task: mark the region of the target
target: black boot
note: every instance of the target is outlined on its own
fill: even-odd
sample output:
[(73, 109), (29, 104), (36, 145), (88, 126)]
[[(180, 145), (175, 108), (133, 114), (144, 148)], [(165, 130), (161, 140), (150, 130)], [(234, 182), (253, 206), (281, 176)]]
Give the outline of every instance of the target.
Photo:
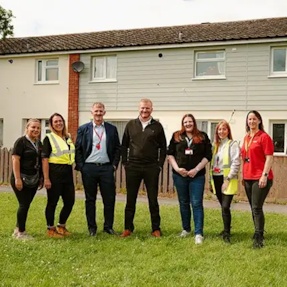
[(255, 232), (254, 236), (253, 237), (253, 248), (255, 249), (259, 249), (263, 247), (264, 247), (264, 239), (263, 232)]
[(223, 241), (226, 243), (230, 243), (230, 232), (228, 231), (224, 231), (222, 235)]

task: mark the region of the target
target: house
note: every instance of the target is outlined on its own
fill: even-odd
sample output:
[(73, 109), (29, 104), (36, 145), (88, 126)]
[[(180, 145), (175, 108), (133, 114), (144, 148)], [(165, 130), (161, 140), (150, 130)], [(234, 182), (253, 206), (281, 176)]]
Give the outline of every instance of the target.
[[(197, 119), (200, 129), (204, 130), (212, 137), (217, 122), (222, 119), (230, 121), (234, 138), (242, 142), (245, 132), (245, 119), (248, 111), (254, 109), (259, 110), (263, 116), (265, 129), (274, 139), (276, 155), (286, 155), (287, 141), (287, 17), (254, 20), (154, 28), (110, 31), (64, 35), (22, 38), (11, 38), (0, 41), (0, 130), (4, 146), (11, 146), (13, 142), (23, 131), (23, 125), (28, 117), (41, 118), (44, 132), (48, 129), (47, 120), (52, 113), (56, 111), (62, 114), (68, 121), (69, 130), (75, 138), (77, 126), (90, 120), (90, 109), (93, 102), (100, 101), (105, 103), (107, 111), (106, 119), (117, 125), (121, 135), (127, 121), (137, 116), (138, 101), (142, 98), (150, 98), (154, 104), (154, 117), (162, 122), (168, 141), (174, 131), (180, 128), (182, 115), (192, 112)], [(84, 64), (84, 68), (79, 74), (73, 71), (70, 65), (79, 60)]]

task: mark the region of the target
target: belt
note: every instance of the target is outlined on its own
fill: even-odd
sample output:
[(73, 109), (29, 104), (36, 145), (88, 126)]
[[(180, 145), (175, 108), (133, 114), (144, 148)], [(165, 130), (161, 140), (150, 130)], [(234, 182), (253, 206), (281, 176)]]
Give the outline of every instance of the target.
[(107, 162), (109, 163), (86, 163), (88, 164), (92, 164), (98, 166), (110, 165), (112, 163)]

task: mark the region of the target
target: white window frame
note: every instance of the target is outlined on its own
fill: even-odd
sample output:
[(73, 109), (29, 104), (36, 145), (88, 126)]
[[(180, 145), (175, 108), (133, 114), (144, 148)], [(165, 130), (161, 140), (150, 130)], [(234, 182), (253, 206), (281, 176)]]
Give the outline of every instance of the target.
[[(36, 83), (39, 84), (55, 84), (59, 83), (59, 59), (57, 58), (47, 58), (45, 59), (37, 59), (36, 62)], [(51, 80), (53, 81), (46, 80), (46, 70), (49, 69), (54, 69), (57, 68), (58, 70), (58, 80)], [(49, 66), (46, 65), (47, 61), (57, 61), (58, 63), (57, 65)], [(39, 79), (39, 62), (42, 62), (41, 76), (42, 76), (40, 81)]]
[[(92, 57), (92, 62), (91, 81), (94, 82), (117, 82), (117, 59), (118, 61), (117, 55), (111, 55), (107, 56), (96, 56)], [(116, 65), (115, 70), (116, 68), (116, 74), (115, 78), (107, 78), (107, 59), (110, 58), (116, 58)], [(95, 71), (96, 59), (100, 59), (98, 58), (104, 59), (104, 76), (100, 78), (101, 77), (95, 77)]]
[[(207, 50), (209, 51), (195, 51), (194, 58), (194, 80), (201, 79), (226, 79), (226, 51), (224, 50), (215, 50), (217, 51), (211, 50)], [(222, 75), (208, 75), (198, 76), (197, 73), (197, 63), (199, 63), (200, 62), (223, 62), (224, 64), (224, 74)], [(202, 59), (198, 59), (198, 55), (201, 54), (207, 54), (209, 53), (223, 53), (224, 57), (222, 58), (212, 58)]]
[[(43, 140), (45, 136), (48, 133), (46, 132), (50, 132), (49, 126), (46, 126), (46, 121), (49, 121), (49, 119), (37, 119), (40, 120), (41, 124), (41, 133), (40, 137), (42, 141)], [(27, 123), (29, 119), (23, 119), (23, 133), (25, 132), (25, 128)]]
[(285, 126), (284, 145), (284, 152), (275, 152), (274, 150), (274, 155), (281, 156), (286, 156), (287, 148), (287, 121), (285, 120), (274, 120), (270, 121), (270, 136), (273, 142), (273, 124), (284, 124)]
[(207, 132), (206, 132), (211, 142), (213, 142), (214, 138), (213, 139), (214, 135), (215, 134), (211, 135), (211, 127), (212, 123), (216, 123), (217, 124), (221, 121), (219, 120), (212, 120), (200, 119), (195, 120), (197, 121), (197, 125), (198, 129), (201, 130), (199, 127), (199, 124), (198, 123), (201, 122), (207, 122)]
[[(271, 58), (270, 71), (270, 75), (274, 77), (287, 77), (287, 48), (286, 46), (281, 46), (283, 47), (275, 47), (271, 48)], [(281, 49), (285, 49), (286, 51), (285, 67), (285, 71), (282, 71), (274, 72), (274, 51), (277, 50), (283, 50)]]

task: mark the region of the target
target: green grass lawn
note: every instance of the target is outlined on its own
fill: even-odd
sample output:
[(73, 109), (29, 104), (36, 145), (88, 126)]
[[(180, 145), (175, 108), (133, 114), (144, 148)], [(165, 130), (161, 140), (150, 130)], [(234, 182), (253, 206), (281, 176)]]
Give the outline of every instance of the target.
[[(134, 235), (129, 238), (116, 237), (105, 234), (101, 231), (103, 222), (102, 205), (98, 202), (98, 237), (88, 237), (84, 212), (84, 201), (77, 200), (74, 209), (68, 223), (68, 229), (74, 234), (70, 237), (63, 239), (53, 239), (45, 237), (46, 231), (44, 213), (46, 198), (37, 196), (32, 204), (27, 223), (27, 229), (36, 240), (25, 242), (17, 241), (11, 237), (15, 222), (17, 204), (14, 194), (0, 193), (0, 213), (1, 217), (0, 232), (0, 286), (162, 286), (287, 286), (287, 216), (275, 214), (266, 214), (266, 236), (265, 247), (260, 250), (253, 250), (251, 238), (253, 231), (250, 213), (242, 212), (233, 212), (232, 245), (226, 245), (217, 235), (222, 229), (220, 210), (205, 210), (205, 240), (203, 246), (195, 246), (193, 237), (182, 239), (176, 237), (181, 231), (179, 211), (177, 206), (161, 206), (163, 238), (153, 238), (150, 234), (150, 224), (148, 206), (144, 204), (138, 204), (135, 222), (136, 229)], [(124, 203), (118, 203), (116, 207), (115, 224), (115, 230), (120, 232), (123, 228)]]

